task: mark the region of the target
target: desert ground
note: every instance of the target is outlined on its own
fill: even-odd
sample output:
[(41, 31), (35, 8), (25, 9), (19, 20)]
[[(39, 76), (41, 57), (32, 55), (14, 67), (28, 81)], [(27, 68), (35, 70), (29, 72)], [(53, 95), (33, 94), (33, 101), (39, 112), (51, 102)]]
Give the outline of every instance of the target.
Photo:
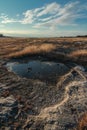
[[(0, 130), (87, 130), (87, 37), (59, 38), (22, 38), (2, 37), (0, 40)], [(43, 68), (38, 67), (39, 64), (44, 67), (45, 66), (47, 70), (49, 69), (49, 74), (46, 78), (46, 72), (43, 72)], [(38, 69), (41, 70), (41, 78), (39, 72), (34, 79), (30, 74), (34, 75)], [(57, 64), (60, 70), (55, 70), (54, 76), (50, 76), (51, 71), (54, 71)], [(24, 75), (25, 69), (23, 68), (27, 63), (32, 66), (27, 68), (26, 74)], [(28, 77), (25, 76), (28, 72)], [(19, 75), (20, 72), (22, 76)]]

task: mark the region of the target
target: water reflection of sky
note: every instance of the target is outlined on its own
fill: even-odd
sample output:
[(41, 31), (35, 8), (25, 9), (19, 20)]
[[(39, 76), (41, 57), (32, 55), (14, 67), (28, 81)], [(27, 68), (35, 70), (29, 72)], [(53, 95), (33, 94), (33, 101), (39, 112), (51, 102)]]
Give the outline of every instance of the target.
[(15, 62), (11, 63), (13, 62), (7, 64), (7, 67), (9, 71), (13, 71), (14, 72), (20, 76), (32, 79), (37, 79), (44, 80), (42, 79), (48, 80), (52, 80), (56, 79), (56, 77), (60, 76), (67, 72), (68, 70), (67, 66), (63, 65), (65, 64), (53, 62), (49, 61), (50, 62), (46, 61), (34, 60), (32, 61), (30, 61), (26, 63), (21, 63)]

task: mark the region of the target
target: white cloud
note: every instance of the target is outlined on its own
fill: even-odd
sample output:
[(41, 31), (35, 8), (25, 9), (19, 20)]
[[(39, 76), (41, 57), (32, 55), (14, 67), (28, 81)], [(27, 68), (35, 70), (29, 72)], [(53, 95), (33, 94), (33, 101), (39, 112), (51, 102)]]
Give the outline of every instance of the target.
[(1, 20), (2, 18), (1, 23), (2, 24), (4, 24), (17, 22), (19, 21), (12, 18), (9, 18), (7, 14), (6, 16), (3, 12), (0, 17)]
[(33, 22), (34, 20), (34, 15), (35, 15), (33, 11), (31, 10), (27, 10), (24, 14), (23, 12), (24, 17), (21, 22), (23, 24), (29, 24)]
[(50, 16), (46, 18), (42, 18), (41, 21), (43, 21), (38, 23), (33, 27), (38, 27), (36, 28), (43, 27), (49, 27), (50, 25), (50, 27), (54, 26), (54, 27), (58, 25), (64, 25), (62, 26), (69, 25), (76, 25), (75, 20), (77, 20), (79, 18), (83, 18), (84, 17), (84, 13), (80, 13), (84, 10), (83, 9), (79, 3), (78, 1), (76, 2), (69, 3), (67, 4), (63, 7), (59, 6), (61, 7), (56, 10), (57, 12), (53, 15)]
[(60, 5), (55, 2), (50, 4), (49, 4), (45, 6), (43, 10), (37, 14), (37, 18), (38, 17), (48, 14), (53, 14), (57, 13), (58, 9), (59, 11)]
[[(58, 13), (58, 15), (63, 15), (69, 13), (76, 13), (78, 9), (79, 3), (77, 0), (76, 2), (72, 2), (64, 5), (66, 6), (62, 7), (61, 7)], [(78, 8), (77, 9), (77, 10), (74, 9)]]
[(78, 19), (85, 18), (87, 18), (87, 16), (85, 12), (87, 12), (84, 10), (87, 10), (87, 4), (82, 4), (82, 5), (78, 2), (80, 1), (75, 1), (77, 2), (70, 2), (64, 5), (61, 5), (55, 2), (45, 5), (39, 8), (37, 8), (23, 12), (22, 17), (23, 17), (22, 19), (18, 19), (20, 14), (16, 15), (16, 16), (15, 20), (14, 18), (9, 18), (8, 15), (2, 14), (1, 13), (0, 20), (1, 22), (0, 23), (4, 24), (11, 23), (16, 23), (27, 24), (31, 24), (32, 27), (38, 27), (36, 28), (47, 27), (54, 28), (59, 25), (65, 26), (68, 25), (76, 25), (76, 22), (74, 22)]
[(38, 28), (44, 27), (48, 27), (52, 28), (53, 26), (55, 29), (55, 26), (62, 25), (62, 26), (71, 25), (71, 26), (76, 25), (76, 22), (74, 22), (78, 19), (84, 18), (86, 17), (87, 19), (86, 13), (85, 15), (84, 11), (87, 10), (87, 8), (85, 4), (82, 5), (78, 2), (80, 1), (75, 1), (77, 2), (72, 2), (68, 3), (63, 6), (55, 2), (52, 3), (44, 6), (40, 8), (32, 9), (34, 10), (29, 10), (24, 13), (25, 16), (22, 22), (22, 23), (27, 24), (32, 23), (30, 24), (35, 23), (33, 27)]

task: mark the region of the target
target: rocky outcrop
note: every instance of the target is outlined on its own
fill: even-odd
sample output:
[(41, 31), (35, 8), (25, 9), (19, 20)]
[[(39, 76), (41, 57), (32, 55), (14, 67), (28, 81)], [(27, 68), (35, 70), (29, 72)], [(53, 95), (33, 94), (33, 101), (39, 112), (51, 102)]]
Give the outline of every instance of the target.
[(18, 109), (18, 103), (15, 99), (13, 95), (10, 95), (9, 91), (10, 87), (6, 87), (6, 85), (1, 83), (0, 84), (0, 124), (8, 122), (11, 118), (14, 119), (14, 118), (17, 113)]
[(7, 122), (12, 118), (13, 119), (17, 113), (18, 109), (18, 103), (17, 102), (11, 94), (10, 96), (9, 96), (5, 98), (6, 97), (1, 97), (0, 100), (0, 122), (3, 123), (1, 122), (5, 123)]

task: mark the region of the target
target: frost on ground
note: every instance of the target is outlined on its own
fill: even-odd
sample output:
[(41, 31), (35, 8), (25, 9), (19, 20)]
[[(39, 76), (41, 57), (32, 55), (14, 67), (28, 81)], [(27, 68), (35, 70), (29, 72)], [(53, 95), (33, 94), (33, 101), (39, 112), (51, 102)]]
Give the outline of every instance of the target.
[[(34, 127), (33, 125), (32, 128), (33, 130), (33, 127), (36, 128), (36, 127), (39, 121), (39, 123), (38, 127), (42, 122), (41, 129), (48, 130), (70, 130), (75, 128), (78, 122), (79, 117), (87, 110), (87, 89), (86, 85), (87, 83), (86, 79), (86, 75), (83, 71), (83, 68), (77, 66), (69, 72), (69, 73), (62, 77), (62, 82), (61, 80), (57, 85), (58, 88), (59, 86), (61, 81), (61, 86), (65, 91), (64, 93), (64, 97), (61, 101), (54, 105), (49, 107), (47, 107), (41, 110), (41, 112), (35, 117), (33, 117), (33, 118), (35, 125)], [(30, 122), (30, 116), (27, 121), (26, 127), (27, 127), (29, 122)]]
[[(39, 81), (29, 81), (26, 79), (22, 79), (18, 77), (10, 72), (7, 72), (3, 67), (3, 73), (0, 72), (1, 73), (0, 82), (1, 80), (0, 87), (0, 128), (6, 128), (13, 129), (17, 128), (19, 130), (28, 130), (26, 129), (33, 130), (73, 130), (77, 126), (80, 116), (87, 111), (87, 75), (83, 67), (79, 66), (77, 66), (73, 68), (63, 76), (58, 81), (57, 85), (53, 86), (49, 86), (45, 83), (43, 83)], [(17, 96), (19, 93), (22, 94), (23, 98), (23, 100), (21, 96)], [(3, 82), (6, 81), (6, 84)], [(32, 102), (34, 103), (32, 105), (31, 101)], [(24, 100), (25, 97), (26, 100)], [(7, 74), (8, 76), (5, 75)], [(11, 79), (10, 81), (8, 80)]]

